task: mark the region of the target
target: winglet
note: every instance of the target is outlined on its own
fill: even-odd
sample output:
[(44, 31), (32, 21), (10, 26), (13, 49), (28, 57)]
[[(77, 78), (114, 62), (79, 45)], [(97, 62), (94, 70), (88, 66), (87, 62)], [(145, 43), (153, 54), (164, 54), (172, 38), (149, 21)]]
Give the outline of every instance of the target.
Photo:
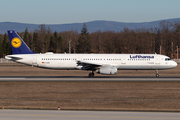
[(11, 47), (13, 54), (36, 54), (34, 52), (30, 50), (30, 49), (26, 44), (16, 32), (12, 30), (9, 30), (8, 33), (9, 38), (11, 46)]

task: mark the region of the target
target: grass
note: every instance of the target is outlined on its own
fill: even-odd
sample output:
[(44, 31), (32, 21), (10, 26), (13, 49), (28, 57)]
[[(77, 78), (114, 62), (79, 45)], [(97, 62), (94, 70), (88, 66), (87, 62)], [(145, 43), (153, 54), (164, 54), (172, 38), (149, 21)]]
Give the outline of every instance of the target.
[(179, 85), (180, 87), (180, 82), (136, 82), (131, 82), (0, 82), (0, 94), (1, 92), (0, 101), (0, 106), (5, 106), (5, 110), (6, 108), (41, 109), (57, 109), (59, 106), (62, 109), (76, 109), (83, 110), (81, 109), (92, 110), (132, 110), (165, 111), (180, 111), (180, 90)]

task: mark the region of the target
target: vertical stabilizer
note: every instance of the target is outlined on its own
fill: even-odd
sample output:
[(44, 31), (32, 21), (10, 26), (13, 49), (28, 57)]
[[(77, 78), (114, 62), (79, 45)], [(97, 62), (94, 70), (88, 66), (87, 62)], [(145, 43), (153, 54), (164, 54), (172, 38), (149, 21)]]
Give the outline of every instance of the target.
[(30, 50), (30, 49), (26, 44), (16, 32), (12, 30), (9, 30), (8, 33), (9, 38), (12, 51), (13, 54), (36, 54), (34, 52)]

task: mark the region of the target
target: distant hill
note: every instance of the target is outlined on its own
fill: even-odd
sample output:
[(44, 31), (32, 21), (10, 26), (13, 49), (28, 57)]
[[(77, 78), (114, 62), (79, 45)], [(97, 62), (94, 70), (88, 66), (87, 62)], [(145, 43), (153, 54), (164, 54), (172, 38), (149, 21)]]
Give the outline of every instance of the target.
[[(88, 30), (90, 32), (94, 32), (99, 30), (104, 31), (122, 31), (124, 27), (126, 27), (130, 29), (143, 28), (159, 27), (159, 23), (165, 20), (154, 21), (150, 22), (134, 23), (126, 23), (122, 22), (106, 21), (101, 20), (97, 21), (85, 22)], [(28, 31), (34, 31), (35, 29), (39, 29), (39, 25), (41, 24), (29, 24), (13, 22), (0, 22), (0, 33), (3, 34), (9, 30), (14, 30), (18, 32), (22, 32), (25, 31), (26, 28), (28, 28)], [(70, 24), (46, 24), (46, 28), (47, 27), (49, 26), (52, 32), (56, 31), (58, 32), (74, 30), (78, 30), (78, 32), (80, 32), (82, 28), (84, 23), (74, 23)], [(177, 19), (166, 19), (165, 21), (173, 22), (176, 21), (180, 21), (180, 18), (175, 18)]]

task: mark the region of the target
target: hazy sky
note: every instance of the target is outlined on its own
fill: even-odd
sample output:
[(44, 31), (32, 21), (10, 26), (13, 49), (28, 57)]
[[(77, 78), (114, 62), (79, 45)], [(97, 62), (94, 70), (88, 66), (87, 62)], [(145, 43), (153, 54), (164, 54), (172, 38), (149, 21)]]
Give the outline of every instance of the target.
[(41, 24), (54, 24), (75, 23), (79, 23), (92, 21), (97, 20), (102, 20), (122, 22), (146, 22), (159, 20), (166, 19), (176, 18), (180, 18), (180, 0), (0, 0), (0, 22), (7, 22), (5, 21), (14, 22), (26, 23)]

